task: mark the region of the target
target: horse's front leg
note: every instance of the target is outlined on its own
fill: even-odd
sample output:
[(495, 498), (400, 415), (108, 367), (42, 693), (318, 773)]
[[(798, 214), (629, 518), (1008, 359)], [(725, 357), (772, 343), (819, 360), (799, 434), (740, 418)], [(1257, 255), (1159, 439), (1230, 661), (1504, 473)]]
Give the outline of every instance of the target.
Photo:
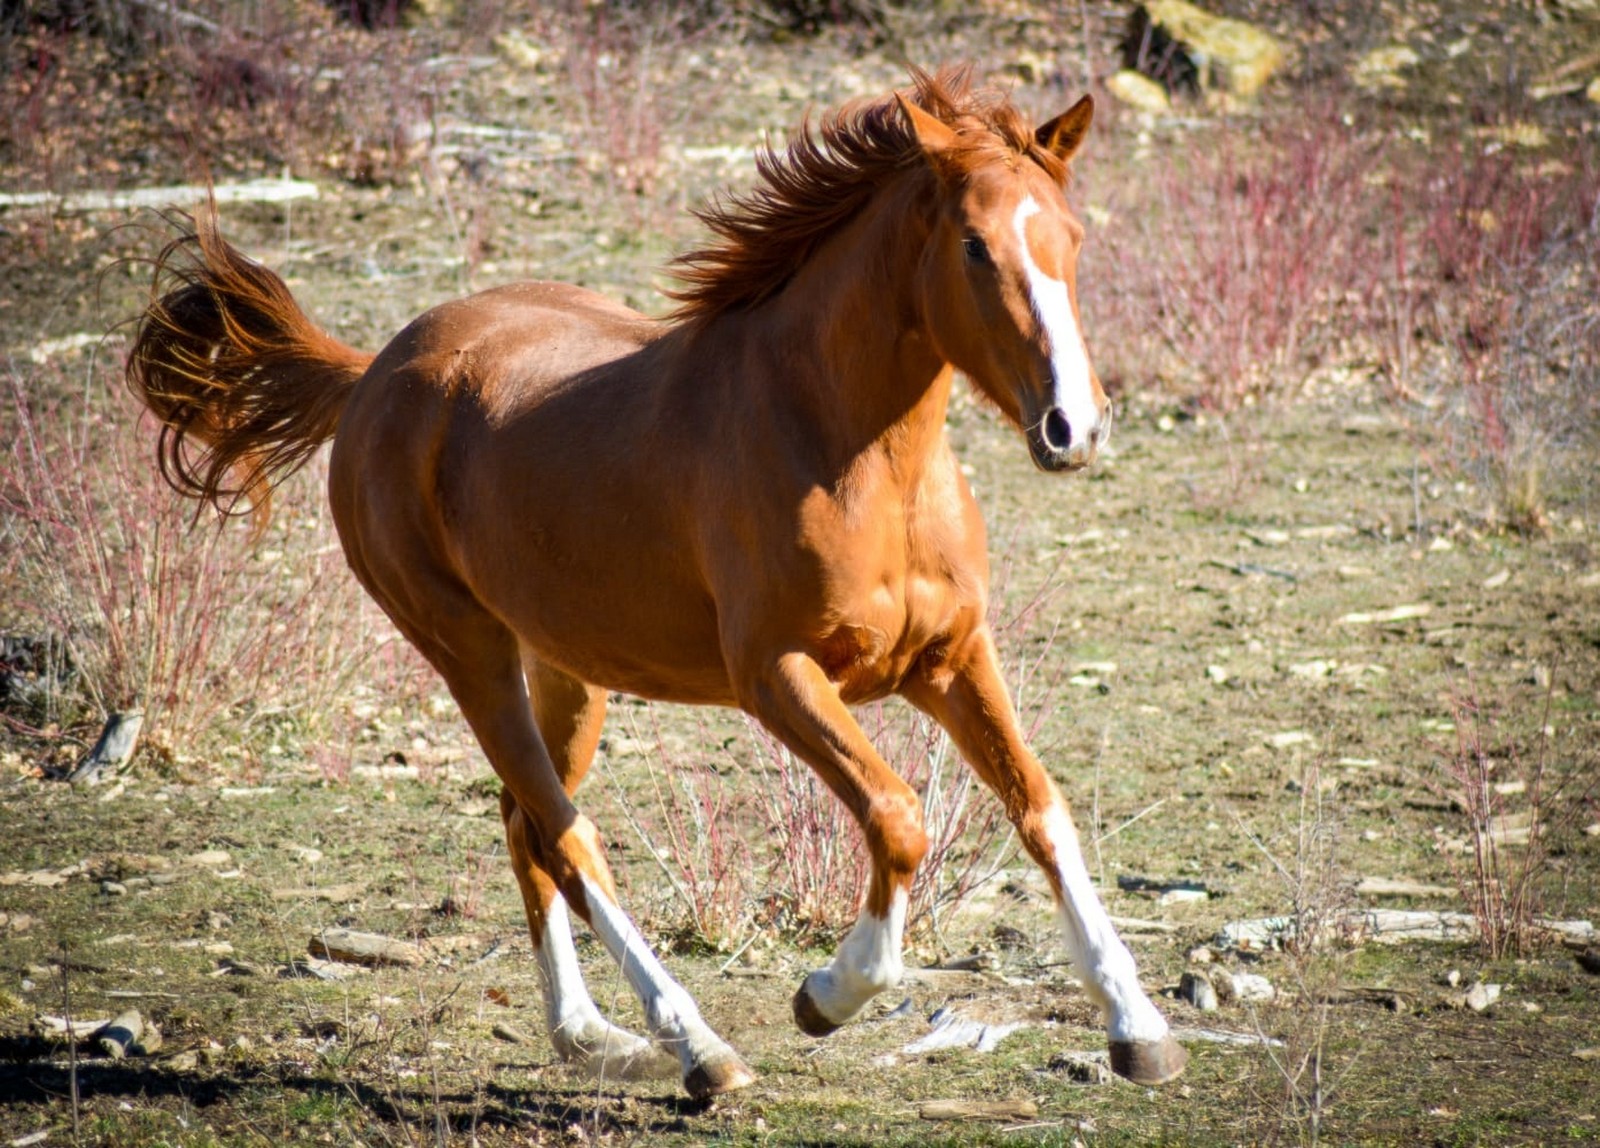
[(746, 678), (741, 703), (813, 770), (849, 809), (862, 829), (871, 857), (870, 881), (860, 914), (829, 965), (808, 975), (793, 999), (794, 1017), (800, 1028), (811, 1036), (824, 1036), (855, 1017), (874, 996), (899, 982), (903, 971), (902, 940), (912, 878), (928, 846), (916, 793), (888, 767), (865, 736), (819, 665), (806, 655), (786, 655)]
[(1056, 899), (1067, 951), (1091, 998), (1101, 1007), (1106, 1020), (1112, 1068), (1120, 1075), (1142, 1084), (1164, 1083), (1180, 1074), (1188, 1057), (1140, 985), (1133, 957), (1116, 933), (1092, 885), (1066, 800), (1023, 741), (1012, 702), (1000, 675), (992, 637), (985, 627), (936, 663), (924, 665), (901, 688), (902, 695), (942, 724), (974, 770), (1000, 797), (1027, 851), (1044, 870)]

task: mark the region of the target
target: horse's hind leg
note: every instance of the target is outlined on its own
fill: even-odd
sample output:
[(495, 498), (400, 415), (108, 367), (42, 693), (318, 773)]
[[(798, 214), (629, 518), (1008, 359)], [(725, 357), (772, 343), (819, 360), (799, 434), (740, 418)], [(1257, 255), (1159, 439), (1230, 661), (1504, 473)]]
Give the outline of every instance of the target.
[[(522, 894), (545, 998), (547, 1029), (552, 1044), (561, 1059), (601, 1076), (629, 1079), (671, 1071), (671, 1065), (651, 1041), (608, 1023), (595, 1004), (584, 982), (572, 936), (567, 905), (551, 877), (536, 860), (529, 836), (529, 822), (507, 788), (502, 793), (502, 812), (513, 866)], [(606, 693), (535, 660), (524, 649), (523, 664), (533, 715), (563, 787), (569, 796), (575, 792), (591, 766), (604, 719)]]
[(641, 1001), (652, 1038), (679, 1058), (685, 1090), (700, 1099), (748, 1085), (755, 1077), (732, 1049), (708, 1028), (689, 994), (667, 973), (620, 906), (596, 829), (574, 806), (534, 720), (516, 640), (508, 629), (459, 588), (443, 584), (433, 586), (432, 613), (450, 621), (448, 636), (401, 622), (402, 612), (390, 611), (407, 635), (443, 675), (459, 707), (519, 810), (520, 850), (532, 867), (543, 869), (567, 903), (593, 927)]
[(973, 635), (963, 650), (954, 650), (938, 665), (925, 667), (901, 686), (902, 695), (941, 722), (974, 770), (1000, 797), (1026, 849), (1042, 868), (1053, 887), (1067, 950), (1088, 994), (1105, 1014), (1111, 1063), (1114, 1071), (1138, 1083), (1159, 1084), (1179, 1075), (1188, 1057), (1139, 983), (1134, 960), (1113, 927), (1092, 886), (1066, 802), (1022, 738), (1011, 702), (999, 673), (992, 640), (986, 630)]

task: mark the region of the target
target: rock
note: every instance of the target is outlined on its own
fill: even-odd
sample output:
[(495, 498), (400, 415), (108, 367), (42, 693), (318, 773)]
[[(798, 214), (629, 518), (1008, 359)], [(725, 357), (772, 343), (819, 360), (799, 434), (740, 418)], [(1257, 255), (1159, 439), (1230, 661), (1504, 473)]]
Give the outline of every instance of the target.
[(1136, 110), (1150, 114), (1165, 114), (1171, 112), (1171, 104), (1165, 86), (1135, 70), (1125, 69), (1116, 73), (1106, 81), (1106, 87), (1116, 99)]
[(1464, 1000), (1466, 1007), (1476, 1012), (1484, 1012), (1499, 1000), (1502, 990), (1502, 985), (1494, 983), (1475, 982), (1466, 992)]
[(1400, 73), (1420, 63), (1420, 58), (1414, 50), (1404, 45), (1391, 45), (1369, 51), (1357, 60), (1351, 69), (1352, 79), (1357, 86), (1372, 90), (1385, 88), (1398, 89), (1407, 87), (1407, 80)]
[(1600, 104), (1600, 76), (1598, 76), (1590, 82), (1585, 91), (1586, 98), (1593, 103)]
[(1203, 972), (1187, 971), (1182, 974), (1178, 988), (1178, 998), (1190, 1003), (1201, 1012), (1216, 1012), (1220, 1006), (1217, 990), (1208, 977)]
[(1215, 955), (1209, 947), (1202, 945), (1193, 948), (1185, 954), (1185, 959), (1192, 964), (1211, 964), (1215, 959)]
[(1225, 684), (1229, 679), (1230, 675), (1226, 669), (1219, 665), (1213, 664), (1206, 667), (1205, 674), (1208, 680), (1214, 684), (1219, 685)]
[(370, 966), (392, 966), (415, 967), (422, 965), (426, 959), (422, 949), (417, 945), (376, 934), (330, 927), (312, 936), (308, 946), (311, 955), (333, 961)]
[(96, 784), (105, 770), (118, 771), (127, 763), (136, 748), (144, 717), (142, 709), (133, 709), (120, 713), (114, 713), (109, 716), (98, 739), (89, 753), (74, 769), (67, 780), (72, 783)]
[(1134, 9), (1121, 46), (1126, 66), (1161, 80), (1168, 90), (1189, 86), (1201, 90), (1220, 89), (1233, 96), (1251, 100), (1285, 61), (1283, 48), (1270, 33), (1244, 21), (1220, 17), (1184, 0), (1148, 0)]
[(1275, 1000), (1276, 990), (1267, 978), (1258, 974), (1234, 972), (1218, 968), (1211, 976), (1218, 998), (1223, 1002), (1238, 1003), (1260, 1003)]

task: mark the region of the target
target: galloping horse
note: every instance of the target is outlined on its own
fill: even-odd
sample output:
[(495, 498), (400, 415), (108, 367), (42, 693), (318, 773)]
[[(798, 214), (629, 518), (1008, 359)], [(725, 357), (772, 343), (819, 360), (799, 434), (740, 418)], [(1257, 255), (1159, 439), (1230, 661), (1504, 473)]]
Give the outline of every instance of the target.
[[(166, 478), (187, 495), (265, 516), (272, 487), (331, 437), (329, 496), (343, 549), (358, 580), (443, 677), (502, 783), (505, 830), (543, 982), (550, 1038), (560, 1057), (613, 1072), (671, 1052), (693, 1098), (745, 1087), (755, 1077), (663, 967), (619, 904), (597, 831), (572, 802), (597, 750), (608, 692), (745, 709), (811, 767), (859, 820), (872, 860), (862, 912), (828, 965), (807, 975), (793, 999), (794, 1020), (809, 1035), (829, 1034), (899, 979), (908, 890), (927, 845), (918, 798), (864, 737), (848, 706), (897, 693), (938, 721), (1003, 806), (1054, 891), (1069, 957), (1106, 1018), (1112, 1068), (1138, 1083), (1167, 1082), (1187, 1058), (1147, 995), (1091, 884), (1065, 798), (1024, 743), (987, 622), (986, 528), (943, 431), (956, 370), (1020, 430), (1039, 469), (1067, 472), (1089, 466), (1110, 428), (1110, 409), (1079, 332), (1075, 265), (1084, 233), (1065, 200), (1068, 167), (1093, 118), (1089, 96), (1033, 131), (1005, 96), (975, 89), (963, 70), (914, 74), (908, 91), (835, 111), (759, 162), (756, 189), (701, 212), (715, 240), (681, 259), (677, 313), (656, 321), (576, 286), (523, 282), (443, 304), (417, 318), (375, 357), (346, 346), (312, 325), (279, 278), (220, 239), (213, 210), (188, 220), (161, 255), (126, 374), (161, 425), (159, 457)], [(567, 909), (592, 926), (642, 1002), (649, 1040), (609, 1024), (583, 984)]]

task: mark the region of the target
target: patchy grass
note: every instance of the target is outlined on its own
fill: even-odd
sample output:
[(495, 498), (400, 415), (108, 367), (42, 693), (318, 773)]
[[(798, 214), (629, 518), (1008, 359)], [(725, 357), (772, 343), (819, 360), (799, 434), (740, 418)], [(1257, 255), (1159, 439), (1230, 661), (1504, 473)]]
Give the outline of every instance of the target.
[[(280, 532), (252, 548), (236, 531), (192, 533), (142, 465), (150, 444), (115, 397), (115, 350), (53, 341), (103, 330), (137, 310), (143, 283), (114, 264), (150, 241), (112, 218), (11, 210), (0, 220), (7, 431), (0, 532), (0, 636), (71, 635), (74, 673), (26, 704), (0, 697), (0, 875), (69, 871), (59, 885), (0, 885), (0, 1137), (74, 1138), (67, 1095), (77, 1075), (80, 1143), (1219, 1144), (1267, 1141), (1474, 1143), (1595, 1139), (1591, 1063), (1572, 1057), (1600, 1028), (1600, 982), (1550, 945), (1512, 961), (1449, 945), (1269, 953), (1248, 963), (1281, 991), (1273, 1007), (1203, 1015), (1167, 996), (1176, 1024), (1283, 1038), (1285, 1050), (1195, 1042), (1184, 1081), (1163, 1091), (1073, 1083), (1056, 1057), (1105, 1043), (1063, 960), (1040, 882), (1014, 861), (912, 932), (911, 966), (981, 949), (992, 972), (914, 976), (883, 1007), (912, 1006), (814, 1043), (793, 1031), (788, 997), (850, 909), (849, 831), (819, 815), (809, 837), (786, 837), (777, 765), (733, 715), (616, 703), (585, 807), (603, 828), (627, 903), (762, 1081), (711, 1108), (687, 1104), (673, 1082), (596, 1085), (552, 1062), (515, 884), (505, 871), (494, 783), (452, 706), (341, 573), (314, 481), (292, 492)], [(992, 523), (1002, 651), (1035, 744), (1070, 796), (1111, 911), (1173, 930), (1129, 933), (1148, 984), (1167, 991), (1224, 921), (1342, 905), (1363, 875), (1452, 885), (1471, 821), (1428, 784), (1460, 730), (1459, 685), (1468, 679), (1510, 745), (1539, 746), (1572, 783), (1547, 789), (1553, 834), (1535, 880), (1547, 914), (1600, 913), (1593, 763), (1600, 703), (1594, 546), (1593, 147), (1561, 100), (1523, 106), (1493, 78), (1449, 73), (1461, 110), (1424, 86), (1380, 97), (1324, 85), (1329, 53), (1408, 34), (1372, 19), (1328, 40), (1294, 7), (1268, 14), (1306, 42), (1306, 69), (1253, 119), (1190, 115), (1147, 124), (1105, 102), (1074, 194), (1091, 229), (1082, 278), (1085, 324), (1121, 407), (1111, 456), (1090, 475), (1054, 483), (1033, 472), (1015, 435), (963, 396), (948, 430)], [(64, 190), (295, 170), (322, 187), (313, 203), (231, 209), (224, 225), (341, 338), (374, 349), (426, 304), (517, 277), (562, 278), (659, 312), (659, 266), (695, 236), (685, 207), (750, 176), (752, 147), (805, 111), (901, 82), (900, 51), (923, 62), (970, 57), (1042, 112), (1066, 105), (1084, 48), (1057, 9), (858, 23), (795, 47), (709, 6), (700, 22), (610, 5), (553, 6), (535, 18), (480, 0), (372, 32), (338, 26), (319, 4), (266, 5), (223, 37), (165, 25), (157, 38), (29, 26), (1, 37), (7, 186)], [(60, 1010), (63, 976), (80, 1015), (136, 1003), (167, 1036), (155, 1057), (77, 1064), (29, 1036), (31, 1018)], [(150, 690), (170, 703), (128, 776), (80, 791), (38, 777), (75, 759), (107, 710)], [(423, 969), (292, 977), (313, 931), (334, 922), (431, 944)], [(994, 864), (993, 801), (955, 789), (946, 769), (945, 890)], [(944, 1005), (1030, 1023), (992, 1052), (903, 1053)], [(924, 1122), (918, 1102), (1031, 1098), (1041, 1114), (1029, 1127)], [(863, 715), (907, 772), (931, 771), (940, 745), (893, 708)], [(1448, 1008), (1440, 978), (1451, 970), (1506, 987), (1488, 1014)], [(636, 1004), (588, 940), (581, 949), (601, 1006), (636, 1024)], [(1578, 53), (1591, 29), (1519, 24), (1535, 61)], [(1208, 901), (1165, 905), (1119, 887), (1118, 877), (1204, 882)], [(1550, 141), (1531, 151), (1483, 133), (1537, 117)], [(1506, 49), (1447, 5), (1434, 30)], [(1327, 1003), (1347, 988), (1394, 990), (1406, 1007)], [(1118, 29), (1097, 11), (1089, 58), (1109, 61)], [(497, 1020), (534, 1034), (526, 1045), (493, 1036)]]

